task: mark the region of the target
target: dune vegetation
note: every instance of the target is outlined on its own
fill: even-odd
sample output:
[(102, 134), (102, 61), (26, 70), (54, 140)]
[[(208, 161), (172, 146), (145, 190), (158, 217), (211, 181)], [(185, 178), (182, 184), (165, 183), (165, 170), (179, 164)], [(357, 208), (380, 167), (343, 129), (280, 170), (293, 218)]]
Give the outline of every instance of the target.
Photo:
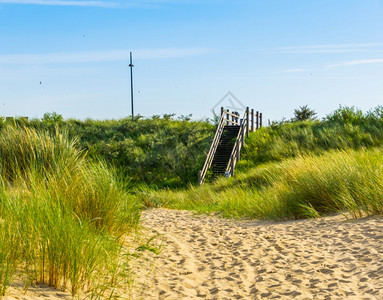
[(181, 187), (188, 183), (197, 181), (198, 171), (204, 161), (205, 153), (210, 146), (210, 140), (216, 128), (206, 120), (202, 121), (192, 121), (190, 116), (181, 116), (176, 118), (173, 114), (144, 118), (137, 116), (134, 120), (127, 118), (116, 120), (105, 120), (101, 121), (88, 119), (84, 121), (71, 119), (63, 120), (61, 116), (55, 113), (48, 113), (40, 120), (32, 120), (25, 122), (19, 120), (24, 126), (38, 130), (47, 130), (54, 133), (57, 127), (67, 132), (68, 136), (77, 139), (77, 146), (87, 152), (87, 157), (96, 160), (101, 158), (115, 169), (130, 187), (142, 184), (156, 186)]
[(64, 120), (56, 113), (46, 114), (42, 120), (17, 119), (10, 124), (0, 119), (0, 265), (0, 295), (4, 295), (16, 277), (27, 288), (38, 281), (63, 290), (70, 290), (74, 296), (85, 291), (96, 297), (110, 293), (126, 267), (122, 259), (124, 250), (123, 239), (125, 235), (136, 230), (139, 223), (140, 210), (146, 207), (161, 207), (190, 210), (201, 213), (215, 213), (227, 218), (291, 219), (316, 217), (337, 212), (356, 218), (371, 214), (383, 214), (383, 107), (378, 107), (364, 114), (354, 107), (341, 107), (321, 120), (317, 120), (307, 106), (295, 111), (295, 118), (274, 123), (250, 134), (233, 178), (222, 178), (197, 187), (197, 174), (202, 165), (214, 131), (214, 125), (206, 121), (193, 121), (184, 116), (176, 120), (172, 114), (160, 117), (99, 121)]
[(97, 295), (112, 287), (119, 268), (122, 247), (120, 241), (121, 237), (137, 227), (140, 214), (140, 207), (136, 200), (126, 193), (105, 163), (88, 160), (84, 151), (78, 149), (76, 140), (68, 138), (65, 132), (58, 131), (51, 133), (15, 126), (4, 126), (0, 136), (0, 159), (2, 163), (0, 167), (0, 296), (4, 294), (15, 277), (22, 280), (25, 288), (37, 282), (46, 283), (62, 290), (69, 289), (74, 296), (81, 290), (88, 291), (93, 295)]
[(176, 209), (187, 209), (205, 213), (220, 212), (224, 217), (245, 218), (276, 219), (289, 219), (313, 217), (334, 212), (350, 212), (355, 218), (367, 214), (383, 213), (383, 148), (369, 149), (358, 150), (334, 151), (318, 156), (308, 155), (298, 157), (281, 162), (265, 164), (230, 179), (223, 178), (213, 183), (204, 185), (200, 187), (190, 186), (188, 190), (176, 191), (169, 190), (161, 191), (147, 191), (142, 193), (142, 201), (148, 206), (159, 207), (163, 206)]
[(383, 212), (382, 176), (383, 148), (383, 108), (378, 107), (364, 114), (353, 107), (341, 107), (321, 120), (314, 119), (283, 121), (250, 134), (234, 178), (224, 179), (198, 187), (191, 185), (187, 190), (143, 190), (141, 197), (146, 206), (165, 207), (180, 209), (188, 209), (205, 213), (217, 212), (226, 217), (274, 219), (288, 219), (314, 217), (335, 212), (343, 213), (348, 212), (355, 218), (367, 214), (379, 214)]
[(147, 119), (142, 118), (100, 121), (90, 120), (65, 120), (57, 113), (48, 113), (40, 120), (28, 120), (24, 118), (15, 118), (10, 122), (0, 118), (0, 225), (0, 297), (4, 294), (15, 279), (22, 282), (25, 288), (36, 283), (45, 283), (59, 289), (71, 291), (73, 295), (85, 292), (92, 297), (113, 292), (114, 285), (124, 277), (129, 278), (124, 236), (138, 227), (142, 204), (134, 194), (140, 186), (180, 186), (197, 178), (199, 164), (203, 163), (205, 148), (209, 148), (210, 138), (215, 126), (207, 122), (192, 122), (189, 116), (182, 116), (175, 120), (172, 115), (157, 116)]
[(333, 150), (358, 149), (379, 146), (383, 146), (383, 107), (378, 107), (365, 113), (353, 107), (340, 107), (340, 108), (326, 116), (323, 120), (309, 119), (298, 121), (294, 119), (290, 121), (275, 122), (271, 126), (263, 128), (257, 132), (250, 135), (249, 139), (246, 140), (246, 147), (244, 148), (243, 159), (238, 166), (242, 169), (250, 168), (260, 164), (275, 161), (281, 161), (288, 158), (309, 154), (318, 155)]

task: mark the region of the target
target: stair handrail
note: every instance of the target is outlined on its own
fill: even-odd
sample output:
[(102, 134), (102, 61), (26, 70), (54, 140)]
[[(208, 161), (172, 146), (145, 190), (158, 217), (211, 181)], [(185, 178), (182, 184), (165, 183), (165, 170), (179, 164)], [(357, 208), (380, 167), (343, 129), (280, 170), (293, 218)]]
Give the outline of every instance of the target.
[(252, 132), (257, 130), (262, 127), (262, 114), (257, 111), (254, 114), (254, 109), (249, 110), (249, 107), (246, 107), (243, 119), (239, 119), (239, 112), (231, 112), (221, 107), (221, 116), (217, 126), (216, 132), (208, 153), (206, 157), (204, 165), (202, 169), (198, 173), (198, 184), (202, 185), (208, 170), (211, 166), (217, 149), (226, 123), (226, 125), (239, 125), (240, 127), (228, 164), (225, 171), (225, 176), (234, 176), (234, 169), (236, 164), (240, 158), (240, 151), (244, 144), (245, 136), (248, 137), (250, 131)]
[[(238, 118), (239, 118), (239, 113), (237, 112), (231, 112), (228, 110), (222, 110), (221, 114), (226, 115), (226, 117), (224, 119), (224, 123), (225, 121), (227, 125), (240, 125)], [(230, 121), (230, 116), (232, 117)]]
[(229, 176), (233, 177), (234, 175), (234, 171), (236, 163), (239, 161), (241, 148), (243, 147), (245, 139), (245, 136), (248, 137), (250, 129), (252, 132), (254, 127), (253, 122), (253, 109), (251, 113), (252, 117), (251, 123), (250, 125), (249, 118), (249, 107), (247, 107), (242, 120), (234, 146), (227, 166), (225, 172), (225, 176)]
[(228, 120), (224, 117), (223, 109), (221, 109), (221, 116), (217, 126), (216, 132), (208, 153), (207, 154), (203, 168), (199, 171), (198, 178), (198, 184), (201, 186), (205, 178), (207, 171), (210, 167), (212, 163), (213, 159), (219, 143), (224, 127), (224, 122)]

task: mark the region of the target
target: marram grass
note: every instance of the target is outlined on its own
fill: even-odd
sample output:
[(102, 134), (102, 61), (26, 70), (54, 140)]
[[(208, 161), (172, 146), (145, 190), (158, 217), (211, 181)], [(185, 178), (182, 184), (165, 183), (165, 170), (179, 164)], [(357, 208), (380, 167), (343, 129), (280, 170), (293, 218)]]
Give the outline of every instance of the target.
[(113, 286), (121, 253), (120, 236), (136, 228), (139, 218), (139, 206), (135, 200), (126, 194), (115, 179), (112, 172), (101, 162), (91, 162), (86, 159), (85, 154), (76, 148), (76, 141), (68, 139), (65, 134), (58, 132), (51, 134), (24, 128), (6, 127), (0, 134), (0, 158), (2, 162), (0, 169), (0, 295), (5, 294), (16, 274), (23, 279), (26, 287), (36, 282), (44, 282), (59, 289), (68, 289), (75, 295), (81, 290), (94, 292)]
[(352, 149), (356, 150), (364, 148), (378, 147), (383, 144), (383, 125), (382, 108), (378, 107), (375, 112), (371, 112), (360, 118), (359, 113), (353, 115), (350, 110), (346, 109), (342, 113), (342, 109), (335, 112), (335, 115), (344, 113), (343, 117), (330, 117), (326, 120), (320, 121), (307, 121), (288, 123), (275, 124), (271, 126), (262, 128), (250, 134), (241, 155), (241, 160), (237, 166), (237, 169), (245, 170), (263, 163), (283, 161), (283, 160), (309, 154), (321, 155), (330, 150), (341, 150)]
[(329, 152), (319, 156), (306, 155), (280, 162), (263, 165), (229, 179), (223, 178), (211, 184), (206, 184), (200, 187), (191, 187), (183, 191), (177, 191), (141, 192), (141, 198), (146, 206), (162, 206), (179, 209), (187, 209), (205, 213), (218, 212), (227, 217), (273, 219), (288, 219), (313, 217), (334, 212), (349, 213), (355, 218), (367, 214), (381, 214), (383, 210), (383, 148), (367, 149)]

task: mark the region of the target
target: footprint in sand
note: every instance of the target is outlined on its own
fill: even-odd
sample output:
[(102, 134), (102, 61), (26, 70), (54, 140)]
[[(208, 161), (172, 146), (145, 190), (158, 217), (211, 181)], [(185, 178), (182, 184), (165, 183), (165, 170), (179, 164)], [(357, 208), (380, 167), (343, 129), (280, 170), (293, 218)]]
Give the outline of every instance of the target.
[(152, 279), (148, 278), (133, 294), (133, 299), (290, 299), (346, 299), (350, 297), (357, 299), (383, 299), (383, 284), (380, 276), (383, 272), (383, 239), (378, 227), (383, 232), (383, 218), (379, 217), (368, 218), (354, 222), (346, 221), (341, 215), (315, 220), (303, 220), (284, 222), (246, 221), (233, 221), (207, 216), (193, 216), (191, 212), (160, 209), (143, 211), (143, 226), (165, 235), (165, 247), (155, 263)]

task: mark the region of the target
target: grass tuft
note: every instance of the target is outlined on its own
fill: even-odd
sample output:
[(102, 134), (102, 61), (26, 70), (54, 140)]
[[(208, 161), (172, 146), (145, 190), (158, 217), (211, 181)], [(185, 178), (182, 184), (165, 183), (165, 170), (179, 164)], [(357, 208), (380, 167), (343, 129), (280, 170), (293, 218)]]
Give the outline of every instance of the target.
[(75, 295), (81, 290), (99, 293), (101, 287), (112, 287), (117, 272), (121, 247), (119, 241), (122, 235), (136, 228), (140, 215), (138, 203), (124, 191), (111, 171), (101, 162), (88, 161), (84, 152), (77, 149), (75, 139), (69, 139), (66, 134), (58, 131), (52, 134), (21, 127), (9, 127), (3, 128), (0, 137), (0, 158), (2, 162), (0, 169), (0, 293), (5, 294), (7, 288), (11, 283), (17, 271), (24, 280), (26, 288), (31, 284), (42, 282), (63, 290), (68, 289)]

